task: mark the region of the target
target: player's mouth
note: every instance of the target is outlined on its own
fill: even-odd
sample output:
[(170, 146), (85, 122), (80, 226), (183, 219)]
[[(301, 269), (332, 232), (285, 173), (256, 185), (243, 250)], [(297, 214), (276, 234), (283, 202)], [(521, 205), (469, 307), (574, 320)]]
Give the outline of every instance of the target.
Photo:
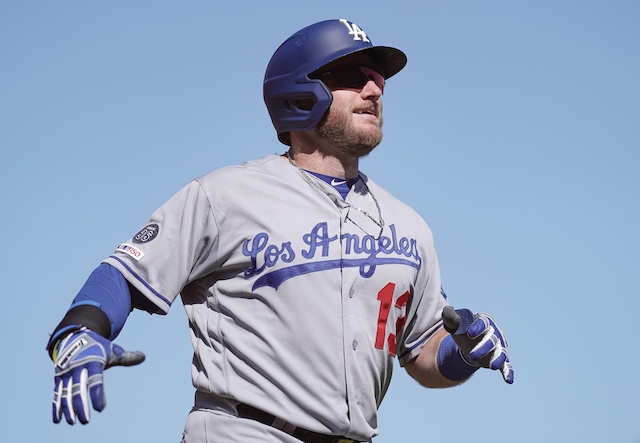
[(369, 107), (367, 108), (363, 108), (355, 110), (354, 113), (362, 115), (371, 115), (375, 117), (379, 116), (378, 115), (377, 110), (373, 107)]

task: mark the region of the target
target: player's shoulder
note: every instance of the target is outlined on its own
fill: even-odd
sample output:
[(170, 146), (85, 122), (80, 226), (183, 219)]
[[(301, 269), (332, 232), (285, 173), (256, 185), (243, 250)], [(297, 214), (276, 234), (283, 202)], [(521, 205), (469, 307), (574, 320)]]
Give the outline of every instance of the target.
[(427, 223), (421, 214), (415, 209), (399, 197), (395, 195), (378, 183), (370, 178), (366, 174), (360, 173), (363, 180), (366, 185), (386, 209), (387, 210), (394, 214), (399, 215), (406, 221), (414, 225), (417, 225), (430, 232), (430, 229)]
[(369, 177), (366, 174), (360, 173), (364, 183), (371, 191), (374, 195), (383, 201), (385, 205), (390, 206), (397, 210), (402, 210), (403, 213), (411, 214), (421, 218), (420, 214), (407, 203), (403, 200)]
[(262, 173), (277, 172), (278, 168), (283, 166), (284, 163), (278, 154), (269, 154), (260, 158), (246, 161), (240, 164), (229, 165), (223, 166), (197, 178), (195, 180), (205, 187), (211, 185), (217, 186), (222, 183), (228, 185), (234, 183), (241, 183), (246, 180), (252, 175)]

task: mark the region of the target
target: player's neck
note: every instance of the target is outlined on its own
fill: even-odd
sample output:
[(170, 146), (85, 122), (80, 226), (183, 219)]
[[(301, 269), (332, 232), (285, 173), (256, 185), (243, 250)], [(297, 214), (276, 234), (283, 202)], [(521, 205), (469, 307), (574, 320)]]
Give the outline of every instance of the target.
[(300, 168), (310, 171), (328, 176), (339, 178), (350, 179), (358, 177), (358, 158), (340, 158), (322, 153), (318, 150), (309, 151), (300, 149), (291, 148), (288, 153), (288, 156), (293, 163)]

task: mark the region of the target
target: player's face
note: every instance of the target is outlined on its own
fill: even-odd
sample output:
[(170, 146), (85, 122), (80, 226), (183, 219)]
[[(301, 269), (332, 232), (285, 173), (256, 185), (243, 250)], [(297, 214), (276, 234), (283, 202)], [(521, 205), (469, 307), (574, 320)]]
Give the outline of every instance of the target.
[(384, 77), (369, 68), (355, 67), (350, 68), (358, 71), (350, 72), (345, 72), (343, 77), (337, 76), (333, 78), (323, 79), (333, 94), (333, 101), (325, 118), (316, 129), (317, 134), (330, 143), (323, 143), (323, 150), (325, 154), (338, 156), (346, 154), (356, 158), (362, 157), (370, 153), (382, 140), (382, 103), (381, 98), (384, 86)]

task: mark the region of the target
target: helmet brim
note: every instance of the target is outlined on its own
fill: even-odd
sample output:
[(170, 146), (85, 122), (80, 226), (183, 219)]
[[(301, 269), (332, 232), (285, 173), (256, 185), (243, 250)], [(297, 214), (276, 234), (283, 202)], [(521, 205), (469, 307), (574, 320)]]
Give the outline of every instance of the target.
[(317, 73), (323, 71), (329, 70), (337, 66), (348, 64), (353, 64), (354, 59), (361, 63), (364, 58), (373, 67), (378, 69), (383, 76), (387, 79), (401, 71), (407, 65), (407, 58), (404, 52), (396, 48), (385, 46), (375, 46), (364, 48), (343, 54), (327, 63), (314, 71)]

